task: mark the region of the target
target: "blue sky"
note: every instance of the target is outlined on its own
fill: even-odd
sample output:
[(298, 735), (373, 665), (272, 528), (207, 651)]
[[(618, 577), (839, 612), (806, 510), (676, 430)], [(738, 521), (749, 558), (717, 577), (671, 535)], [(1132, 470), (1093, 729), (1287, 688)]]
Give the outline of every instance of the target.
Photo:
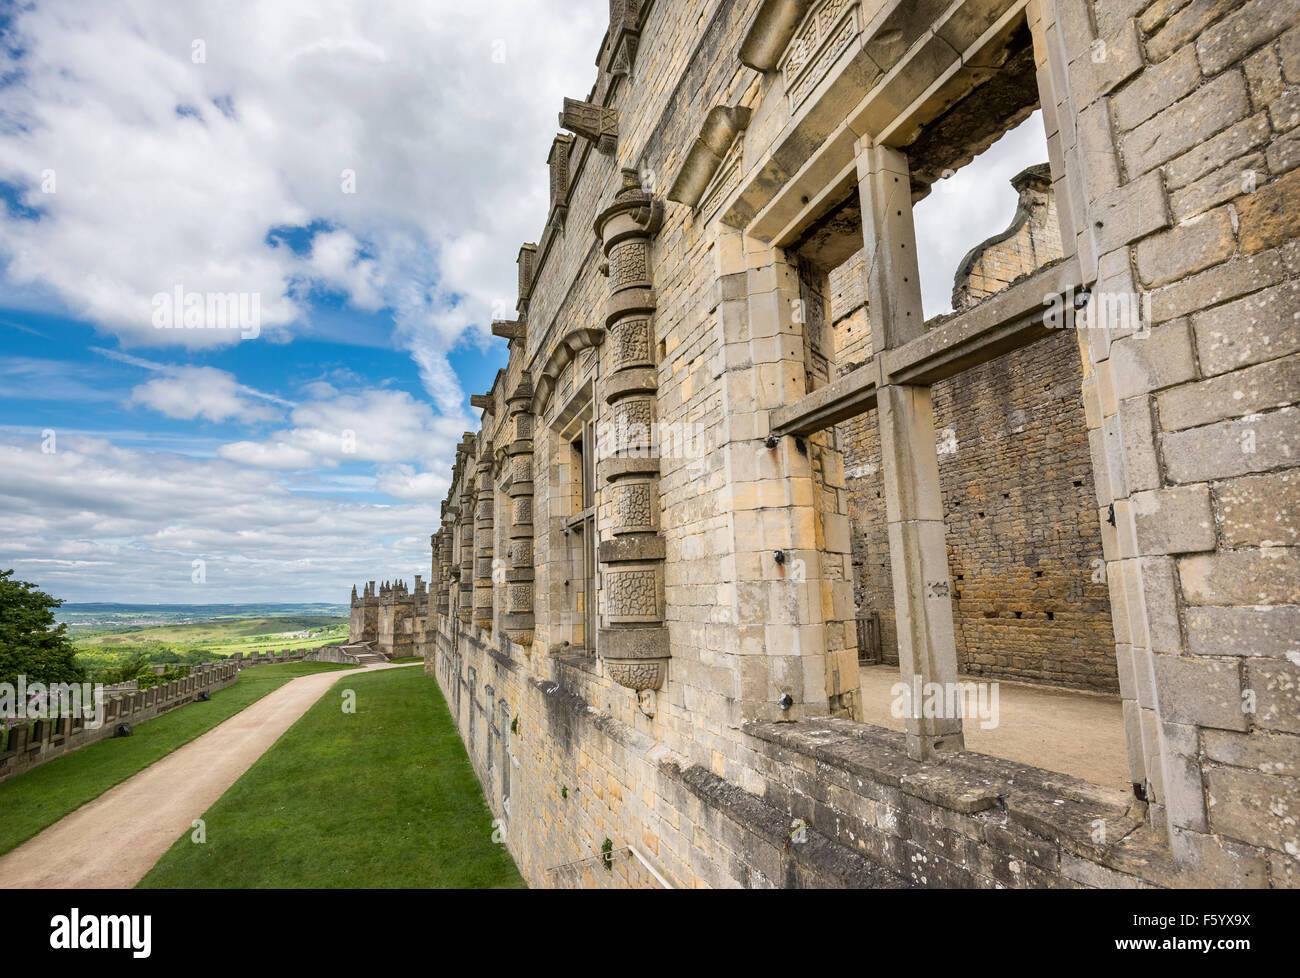
[[(488, 334), (490, 319), (513, 314), (519, 243), (536, 240), (546, 218), (547, 156), (563, 96), (585, 97), (595, 79), (593, 60), (609, 19), (606, 0), (494, 0), (377, 4), (369, 0), (228, 0), (220, 5), (148, 0), (0, 0), (0, 565), (68, 600), (177, 603), (341, 601), (355, 581), (428, 574), (429, 545), (461, 432), (478, 426), (468, 395), (486, 391), (506, 359), (505, 342)], [(1037, 116), (939, 188), (916, 209), (927, 316), (943, 310), (956, 264), (967, 248), (1005, 226), (1016, 207), (1008, 178), (1047, 156)], [(234, 294), (251, 321), (230, 323), (205, 302)], [(168, 311), (184, 326), (191, 296), (201, 309), (188, 328), (164, 328)]]
[[(548, 193), (545, 160), (563, 96), (583, 97), (595, 79), (593, 60), (609, 15), (605, 0), (490, 0), (480, 3), (373, 4), (364, 0), (234, 0), (221, 4), (176, 4), (167, 0), (0, 0), (0, 565), (65, 599), (139, 602), (342, 601), (355, 581), (428, 574), (429, 546), (460, 434), (478, 424), (468, 396), (488, 389), (508, 352), (488, 324), (514, 307), (517, 248), (543, 228)], [(233, 293), (251, 319), (231, 324), (215, 306), (185, 328), (157, 328), (178, 292), (183, 304)]]

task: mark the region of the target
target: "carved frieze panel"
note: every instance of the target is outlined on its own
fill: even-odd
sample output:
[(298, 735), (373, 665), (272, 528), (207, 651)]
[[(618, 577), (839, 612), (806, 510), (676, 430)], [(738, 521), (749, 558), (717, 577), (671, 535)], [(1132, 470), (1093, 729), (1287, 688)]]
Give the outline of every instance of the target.
[(659, 689), (663, 684), (666, 673), (666, 660), (655, 659), (639, 660), (615, 660), (605, 659), (605, 665), (611, 678), (621, 686), (638, 691)]
[(510, 585), (509, 592), (509, 613), (524, 613), (533, 611), (533, 600), (534, 590), (532, 584), (520, 582)]
[(860, 9), (856, 0), (823, 0), (812, 8), (796, 31), (779, 64), (793, 111), (798, 107), (826, 76), (834, 62), (850, 45), (855, 37), (861, 32)]
[(514, 457), (512, 465), (512, 479), (513, 483), (518, 484), (528, 483), (532, 481), (532, 456), (529, 454), (521, 454)]
[(516, 524), (531, 524), (533, 517), (533, 501), (531, 496), (515, 497), (512, 501), (513, 507), (512, 522)]
[(613, 245), (609, 253), (609, 274), (611, 291), (615, 292), (628, 287), (646, 287), (650, 286), (648, 257), (649, 243), (647, 239), (632, 238)]
[(603, 574), (607, 604), (607, 618), (611, 623), (624, 622), (653, 622), (662, 620), (659, 579), (659, 569), (651, 567), (642, 567), (625, 569), (610, 565)]
[(739, 185), (741, 175), (742, 141), (736, 140), (721, 163), (716, 173), (703, 194), (698, 207), (698, 212), (705, 217), (709, 217), (726, 201), (730, 198)]
[(651, 353), (650, 320), (646, 318), (620, 320), (610, 327), (612, 346), (613, 366), (615, 370), (631, 366), (652, 366)]
[(649, 453), (652, 446), (652, 438), (654, 411), (654, 403), (650, 398), (632, 397), (617, 402), (613, 407), (613, 422), (614, 452), (619, 454), (632, 453)]
[(656, 486), (651, 482), (631, 482), (623, 481), (610, 486), (614, 505), (614, 533), (651, 532), (657, 530)]

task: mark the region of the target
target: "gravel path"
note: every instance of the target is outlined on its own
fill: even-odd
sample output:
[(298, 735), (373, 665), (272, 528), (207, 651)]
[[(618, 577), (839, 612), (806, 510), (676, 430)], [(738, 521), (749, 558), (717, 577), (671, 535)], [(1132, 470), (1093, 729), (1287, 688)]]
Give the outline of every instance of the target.
[(295, 678), (232, 717), (58, 821), (0, 859), (0, 888), (132, 888), (176, 841), (298, 718), (341, 678), (359, 672), (402, 667), (384, 663), (357, 670), (327, 672)]

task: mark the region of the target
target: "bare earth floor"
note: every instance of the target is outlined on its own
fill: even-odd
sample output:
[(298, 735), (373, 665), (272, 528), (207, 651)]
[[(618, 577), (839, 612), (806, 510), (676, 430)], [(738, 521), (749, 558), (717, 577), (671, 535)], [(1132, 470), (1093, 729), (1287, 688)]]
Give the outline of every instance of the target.
[[(978, 720), (968, 719), (962, 724), (967, 750), (1070, 775), (1097, 784), (1129, 789), (1130, 781), (1127, 764), (1121, 702), (1118, 696), (1059, 689), (999, 680), (997, 727), (982, 730)], [(863, 721), (894, 730), (904, 730), (903, 718), (891, 715), (891, 687), (901, 679), (897, 665), (864, 665), (861, 669)], [(960, 677), (964, 680), (979, 681), (974, 677)]]
[[(85, 805), (0, 858), (0, 888), (131, 888), (137, 883), (180, 836), (320, 697), (341, 678), (364, 669), (326, 672), (297, 678)], [(370, 670), (402, 667), (386, 664), (370, 666)]]

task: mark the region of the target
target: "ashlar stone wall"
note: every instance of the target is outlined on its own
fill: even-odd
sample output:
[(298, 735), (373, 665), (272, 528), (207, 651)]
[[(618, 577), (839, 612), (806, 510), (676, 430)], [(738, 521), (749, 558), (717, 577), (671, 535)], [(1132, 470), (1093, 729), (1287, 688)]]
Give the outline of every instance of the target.
[[(441, 684), (515, 860), (533, 885), (641, 885), (648, 876), (604, 869), (599, 854), (634, 848), (650, 879), (673, 886), (1138, 885), (1288, 886), (1296, 879), (1300, 666), (1294, 664), (1296, 365), (1295, 121), (1298, 0), (974, 0), (958, 5), (862, 0), (628, 0), (614, 5), (591, 92), (565, 102), (550, 159), (551, 202), (538, 239), (520, 247), (517, 317), (492, 328), (510, 344), (510, 365), (476, 401), (485, 421), (462, 442), (436, 541), (438, 602), (426, 667)], [(915, 717), (896, 735), (858, 721), (851, 499), (837, 426), (859, 415), (877, 421), (901, 673), (943, 683), (956, 680), (960, 623), (969, 668), (1045, 670), (1001, 641), (1024, 642), (1020, 629), (1075, 627), (1099, 654), (1049, 679), (1097, 686), (1104, 671), (1099, 635), (1078, 621), (1001, 618), (1073, 594), (1061, 566), (1097, 549), (1079, 509), (1090, 469), (1134, 793), (1118, 792), (964, 751), (959, 717)], [(1004, 131), (1041, 102), (1063, 259), (926, 329), (921, 315), (910, 202), (971, 150), (944, 137), (967, 127)], [(857, 190), (871, 336), (860, 321), (845, 375), (818, 363), (817, 315), (836, 300), (826, 270), (794, 250)], [(592, 518), (599, 536), (595, 627), (576, 593), (576, 523)], [(589, 512), (575, 486), (572, 439), (589, 424), (602, 444)], [(1040, 541), (1015, 515), (1049, 474), (1059, 489), (1045, 516), (1063, 533)], [(939, 470), (966, 460), (1016, 473), (973, 497)], [(1076, 343), (1090, 467), (1085, 463), (1064, 361)], [(1039, 568), (1008, 560), (1003, 533), (1043, 545)], [(633, 570), (648, 584), (633, 609), (612, 579)], [(1018, 434), (1007, 391), (1039, 410)], [(976, 571), (996, 549), (1003, 579), (982, 588)], [(941, 430), (955, 424), (958, 452), (941, 456)], [(619, 419), (653, 426), (619, 442)], [(531, 453), (531, 484), (514, 475), (515, 459)], [(691, 434), (687, 450), (664, 438), (673, 425)], [(1075, 604), (1102, 602), (1089, 580)], [(533, 416), (525, 439), (511, 402)], [(651, 505), (623, 505), (630, 486)], [(514, 530), (504, 559), (498, 525)]]

